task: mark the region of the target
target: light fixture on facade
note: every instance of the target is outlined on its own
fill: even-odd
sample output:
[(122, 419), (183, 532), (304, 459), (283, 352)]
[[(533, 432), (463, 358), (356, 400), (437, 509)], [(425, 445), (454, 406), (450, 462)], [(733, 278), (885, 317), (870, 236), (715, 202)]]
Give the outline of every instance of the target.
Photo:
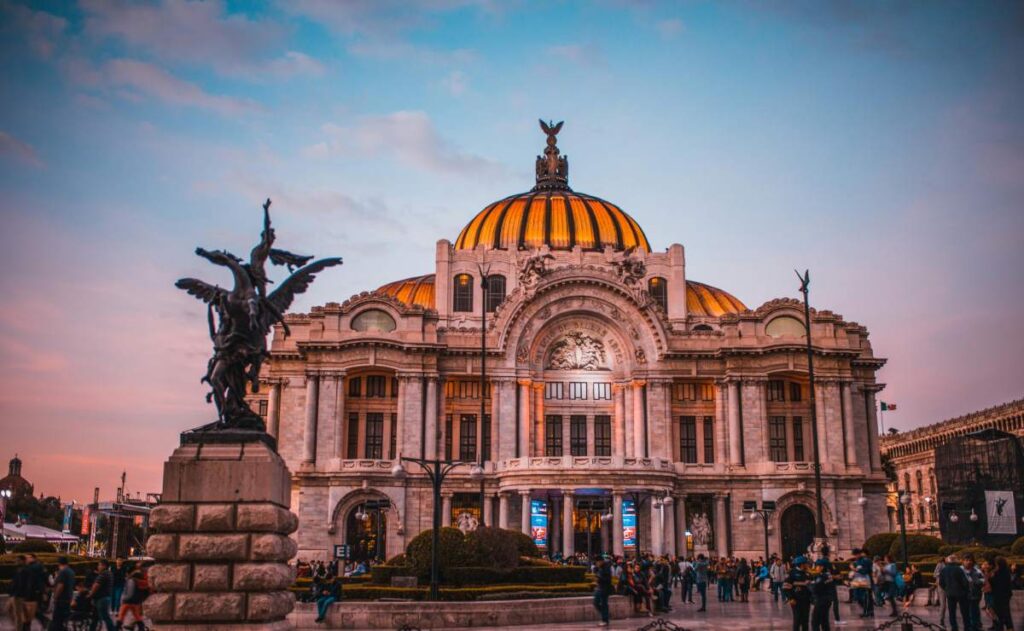
[(396, 463), (391, 470), (391, 474), (393, 478), (401, 480), (406, 478), (408, 474), (406, 470), (400, 462), (396, 462)]
[(483, 480), (484, 476), (484, 470), (482, 466), (478, 463), (472, 466), (470, 470), (469, 476), (471, 480), (475, 481), (479, 481)]
[(952, 512), (949, 517), (949, 521), (952, 523), (957, 523), (959, 520), (959, 516), (956, 512)]
[(977, 522), (979, 518), (974, 509), (972, 508), (970, 517), (968, 518), (973, 522)]
[(863, 506), (867, 504), (868, 500), (865, 496), (861, 496), (857, 499), (857, 503), (861, 506)]
[(911, 502), (910, 491), (905, 491), (900, 494), (899, 502), (905, 506), (909, 505)]
[(609, 512), (601, 516), (601, 521), (606, 522), (611, 522), (614, 518), (613, 514)]
[(738, 521), (743, 522), (746, 520), (746, 516), (744, 514), (740, 514), (738, 517)]

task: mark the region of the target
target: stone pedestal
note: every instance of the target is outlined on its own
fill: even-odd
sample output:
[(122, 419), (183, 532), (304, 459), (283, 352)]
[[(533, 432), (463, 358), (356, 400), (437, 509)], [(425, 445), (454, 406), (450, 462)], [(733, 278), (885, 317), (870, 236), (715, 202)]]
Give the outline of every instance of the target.
[(145, 603), (145, 611), (160, 631), (228, 629), (238, 631), (253, 629), (291, 629), (285, 619), (294, 607), (294, 596), (287, 590), (294, 580), (294, 569), (286, 564), (296, 553), (296, 544), (288, 535), (297, 530), (298, 518), (289, 511), (291, 476), (281, 457), (263, 442), (209, 444), (198, 441), (180, 446), (165, 464), (162, 501), (151, 513), (147, 551), (157, 562), (148, 573), (152, 594)]

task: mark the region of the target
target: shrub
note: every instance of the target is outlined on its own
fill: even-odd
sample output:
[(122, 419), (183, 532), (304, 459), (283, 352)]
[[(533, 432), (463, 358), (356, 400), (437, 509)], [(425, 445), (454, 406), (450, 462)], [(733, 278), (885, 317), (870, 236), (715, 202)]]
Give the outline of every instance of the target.
[(870, 557), (887, 555), (892, 546), (893, 542), (898, 536), (896, 533), (878, 533), (868, 538), (864, 545), (864, 548)]
[(957, 553), (961, 550), (967, 546), (957, 544), (953, 544), (951, 545), (944, 545), (939, 547), (938, 552), (940, 556), (947, 557), (953, 553)]
[(389, 564), (371, 567), (371, 571), (372, 583), (379, 584), (389, 585), (393, 576), (412, 576), (416, 575), (416, 570), (412, 566), (394, 565)]
[(518, 565), (519, 555), (515, 539), (511, 531), (493, 527), (481, 527), (467, 534), (465, 541), (467, 560), (466, 565), (479, 567), (506, 568), (513, 568)]
[(996, 548), (992, 548), (981, 546), (969, 546), (962, 549), (957, 553), (962, 561), (964, 554), (971, 554), (979, 565), (982, 560), (987, 560), (991, 562), (996, 556), (1006, 556), (1005, 551)]
[(533, 540), (528, 534), (515, 530), (507, 530), (511, 535), (514, 540), (520, 557), (539, 558), (541, 555), (540, 551)]
[(410, 565), (410, 561), (405, 553), (400, 553), (386, 562), (387, 565), (394, 566), (406, 566)]
[[(938, 554), (939, 549), (942, 545), (941, 539), (928, 535), (912, 534), (906, 536), (907, 544), (907, 555)], [(888, 553), (894, 560), (902, 560), (903, 551), (900, 537), (896, 537), (889, 548)]]
[[(444, 588), (440, 589), (440, 599), (446, 601), (458, 601), (489, 600), (505, 598), (546, 598), (591, 593), (592, 585), (588, 582), (584, 583), (549, 585), (496, 585), (476, 587)], [(424, 600), (429, 592), (428, 586), (410, 588), (369, 585), (344, 588), (343, 599), (350, 601), (378, 600), (383, 598), (394, 599)], [(298, 596), (302, 590), (293, 586), (292, 590)]]
[[(439, 566), (442, 577), (446, 575), (447, 568), (469, 565), (467, 557), (468, 546), (465, 545), (465, 536), (458, 528), (442, 527), (439, 533), (439, 548), (438, 552)], [(428, 529), (423, 531), (412, 540), (407, 547), (406, 553), (417, 576), (421, 578), (429, 578), (431, 569), (432, 530)]]
[(1020, 537), (1014, 541), (1010, 549), (1011, 554), (1015, 556), (1024, 556), (1024, 537)]
[(26, 539), (16, 544), (12, 549), (13, 553), (55, 553), (56, 549), (52, 544), (46, 541), (37, 539)]

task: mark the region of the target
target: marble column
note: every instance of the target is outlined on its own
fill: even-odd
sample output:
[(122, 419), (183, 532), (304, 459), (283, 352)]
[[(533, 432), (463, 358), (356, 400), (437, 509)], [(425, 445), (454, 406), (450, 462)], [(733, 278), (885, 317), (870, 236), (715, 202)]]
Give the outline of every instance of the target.
[(727, 464), (728, 460), (727, 437), (726, 439), (727, 409), (726, 403), (727, 395), (727, 386), (723, 383), (718, 383), (715, 387), (716, 398), (715, 403), (714, 435), (715, 459), (716, 463), (723, 464)]
[(451, 517), (452, 509), (452, 493), (446, 493), (442, 495), (442, 512), (441, 521), (442, 527), (450, 527), (452, 523)]
[(341, 371), (336, 374), (336, 402), (335, 409), (333, 447), (332, 452), (334, 457), (339, 459), (344, 457), (343, 449), (344, 445), (346, 412), (345, 407), (345, 372)]
[(850, 467), (857, 467), (856, 430), (856, 425), (853, 418), (853, 409), (851, 387), (850, 382), (843, 382), (841, 385), (841, 406), (845, 440), (846, 464)]
[(571, 490), (563, 490), (563, 494), (562, 537), (562, 550), (564, 558), (569, 558), (575, 553), (574, 548), (574, 533), (573, 516), (574, 498)]
[(315, 373), (308, 373), (306, 380), (306, 392), (305, 419), (302, 464), (313, 464), (315, 460), (316, 434), (319, 398), (319, 375)]
[(631, 458), (637, 457), (635, 446), (636, 442), (634, 436), (635, 431), (633, 397), (633, 387), (628, 383), (622, 385), (624, 402), (624, 428), (625, 448), (624, 457)]
[(740, 404), (740, 381), (732, 380), (728, 384), (728, 412), (729, 442), (729, 465), (738, 466), (742, 464), (741, 443)]
[(525, 491), (521, 491), (521, 504), (522, 508), (521, 521), (521, 531), (527, 535), (531, 535), (530, 518), (531, 491), (527, 490)]
[(550, 500), (548, 507), (548, 521), (549, 525), (548, 546), (549, 551), (553, 553), (554, 551), (561, 550), (561, 532), (562, 530), (560, 520), (562, 514), (562, 498), (555, 497)]
[(424, 458), (429, 459), (437, 458), (438, 452), (438, 377), (434, 375), (428, 375), (426, 378), (426, 401), (425, 434), (421, 451)]
[(676, 516), (674, 502), (674, 498), (668, 496), (663, 510), (664, 511), (662, 545), (664, 554), (672, 555), (676, 554), (676, 538)]
[(489, 493), (484, 494), (483, 517), (483, 524), (488, 527), (494, 527), (495, 523), (493, 517), (493, 495)]
[(681, 495), (675, 498), (674, 507), (676, 518), (676, 542), (677, 540), (676, 553), (681, 556), (688, 555), (686, 531), (687, 533), (686, 495)]
[(612, 547), (611, 538), (611, 523), (602, 518), (605, 516), (602, 514), (600, 530), (601, 540), (601, 547), (603, 554), (608, 554)]
[(650, 510), (650, 524), (651, 552), (656, 556), (663, 554), (663, 529), (664, 505), (653, 496), (648, 503)]
[(530, 396), (531, 390), (531, 381), (527, 380), (518, 380), (519, 394), (519, 458), (529, 458), (531, 454), (531, 448), (530, 433), (532, 415), (531, 414)]
[(876, 399), (874, 390), (869, 390), (866, 395), (868, 435), (868, 442), (870, 458), (870, 462), (872, 471), (877, 471), (881, 469), (881, 456), (879, 446), (879, 427), (877, 417)]
[(280, 400), (282, 384), (280, 379), (270, 382), (270, 388), (268, 398), (268, 408), (267, 431), (273, 437), (278, 438), (280, 421)]
[(621, 493), (612, 493), (613, 505), (612, 538), (613, 542), (612, 549), (614, 555), (620, 557), (624, 555), (623, 527), (623, 498)]
[(626, 451), (625, 405), (625, 398), (624, 387), (620, 384), (612, 384), (614, 403), (613, 433), (614, 447), (613, 455), (617, 457), (625, 457)]
[[(532, 387), (534, 399), (534, 421), (533, 425), (535, 454), (539, 455), (545, 455), (544, 401), (544, 383), (534, 383)], [(567, 453), (567, 445), (563, 445), (563, 453)]]
[(633, 420), (634, 452), (637, 458), (647, 457), (649, 454), (646, 449), (647, 445), (644, 428), (644, 389), (646, 385), (646, 381), (638, 380), (633, 382)]
[(714, 498), (715, 502), (714, 511), (715, 526), (714, 539), (716, 552), (718, 556), (729, 556), (728, 541), (728, 534), (727, 497), (723, 494), (717, 494)]
[(509, 510), (509, 501), (508, 493), (499, 493), (499, 527), (503, 529), (510, 529)]
[(817, 424), (819, 457), (824, 468), (830, 461), (830, 457), (828, 445), (828, 431), (829, 427), (826, 416), (826, 407), (827, 385), (818, 381), (815, 385), (815, 412)]

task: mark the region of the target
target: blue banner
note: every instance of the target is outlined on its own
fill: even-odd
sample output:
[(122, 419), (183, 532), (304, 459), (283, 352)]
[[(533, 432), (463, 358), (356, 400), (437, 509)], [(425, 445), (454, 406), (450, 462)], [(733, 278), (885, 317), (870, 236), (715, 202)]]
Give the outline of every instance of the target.
[(622, 503), (623, 545), (627, 548), (637, 546), (637, 522), (636, 509), (633, 500), (624, 499)]
[(534, 542), (538, 547), (546, 547), (548, 536), (548, 519), (546, 502), (543, 500), (531, 500), (531, 513), (530, 517), (531, 529), (531, 535)]
[(66, 504), (65, 509), (62, 532), (66, 534), (71, 534), (72, 514), (73, 509), (71, 504)]

